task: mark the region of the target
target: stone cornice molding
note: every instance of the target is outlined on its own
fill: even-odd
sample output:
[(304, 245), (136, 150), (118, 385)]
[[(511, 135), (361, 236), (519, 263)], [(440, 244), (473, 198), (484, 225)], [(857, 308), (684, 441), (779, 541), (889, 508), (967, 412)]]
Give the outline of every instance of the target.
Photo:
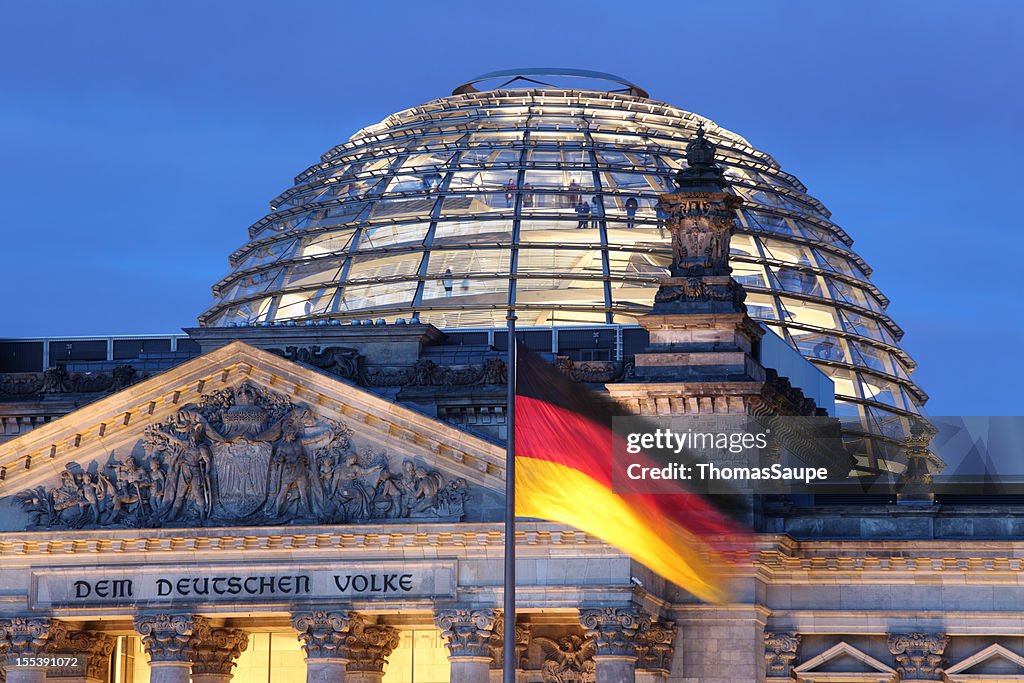
[[(368, 524), (307, 526), (227, 527), (187, 529), (143, 530), (124, 529), (50, 532), (5, 532), (0, 540), (0, 564), (24, 565), (27, 560), (44, 557), (51, 561), (58, 558), (104, 556), (120, 556), (119, 562), (132, 555), (152, 563), (155, 556), (165, 553), (172, 557), (183, 552), (236, 553), (254, 551), (287, 551), (291, 557), (316, 556), (326, 551), (348, 553), (426, 548), (464, 555), (504, 548), (503, 531), (500, 523), (470, 523), (450, 527), (428, 524)], [(578, 549), (593, 553), (621, 555), (594, 535), (552, 523), (539, 522), (518, 524), (517, 542), (526, 554), (546, 552), (542, 548)], [(3, 558), (10, 558), (14, 562), (4, 563)]]

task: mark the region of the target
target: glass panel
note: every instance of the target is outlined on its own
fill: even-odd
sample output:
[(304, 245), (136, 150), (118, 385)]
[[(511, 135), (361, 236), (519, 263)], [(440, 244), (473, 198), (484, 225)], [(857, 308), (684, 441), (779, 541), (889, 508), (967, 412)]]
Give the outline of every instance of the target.
[(761, 243), (767, 257), (775, 260), (807, 266), (816, 266), (813, 256), (809, 250), (802, 246), (786, 242), (761, 237)]
[(902, 409), (905, 407), (899, 387), (893, 383), (866, 375), (861, 375), (861, 383), (864, 393), (864, 398)]
[(507, 220), (476, 220), (444, 220), (437, 223), (434, 236), (434, 245), (442, 245), (452, 243), (485, 243), (492, 244), (496, 242), (507, 243), (511, 241), (512, 223)]
[(650, 280), (652, 288), (657, 280), (667, 276), (670, 259), (668, 255), (664, 255), (649, 253), (637, 253), (625, 251), (610, 251), (608, 256), (611, 275), (621, 277), (638, 277)]
[(417, 285), (415, 280), (401, 281), (389, 283), (386, 288), (376, 284), (366, 285), (348, 285), (344, 288), (342, 298), (337, 309), (343, 312), (356, 312), (364, 309), (388, 306), (400, 305), (410, 307)]
[(870, 346), (861, 342), (851, 341), (850, 344), (854, 363), (863, 366), (871, 368), (887, 374), (893, 374), (888, 352)]
[(281, 295), (279, 304), (275, 313), (275, 318), (280, 319), (298, 318), (321, 314), (330, 312), (338, 288), (333, 286), (329, 288), (323, 288), (310, 292), (285, 293)]
[(408, 216), (414, 216), (424, 220), (428, 220), (438, 198), (430, 196), (424, 197), (382, 199), (374, 204), (371, 214), (372, 218)]
[(272, 291), (278, 283), (278, 279), (284, 271), (280, 266), (270, 268), (240, 275), (221, 291), (222, 300), (228, 300), (245, 298), (254, 294)]
[(360, 241), (360, 249), (367, 249), (378, 248), (403, 244), (421, 244), (429, 227), (429, 223), (419, 223), (391, 224), (375, 226), (367, 226), (363, 231)]
[(780, 301), (784, 312), (785, 320), (799, 324), (828, 329), (841, 329), (836, 310), (830, 306), (781, 297)]
[(399, 646), (389, 655), (382, 683), (449, 683), (450, 669), (447, 650), (440, 636), (440, 632), (435, 629), (404, 630), (400, 633)]
[(414, 252), (402, 254), (381, 256), (355, 256), (347, 276), (348, 281), (355, 281), (380, 278), (388, 278), (401, 275), (413, 275), (417, 272), (421, 258), (419, 253)]
[(750, 287), (767, 288), (767, 280), (763, 266), (739, 262), (732, 263), (732, 277), (743, 286)]
[(798, 349), (804, 356), (815, 359), (840, 362), (850, 362), (846, 350), (846, 341), (842, 338), (830, 335), (802, 330), (790, 327), (789, 331)]
[(226, 325), (234, 323), (241, 323), (252, 324), (265, 321), (273, 298), (268, 297), (253, 301), (236, 304), (217, 316), (213, 324), (220, 325)]
[(774, 298), (768, 295), (748, 293), (745, 302), (750, 316), (757, 319), (766, 320), (773, 320), (777, 319), (777, 315)]
[(278, 241), (268, 243), (260, 246), (247, 253), (235, 266), (236, 269), (242, 270), (274, 261), (281, 260), (289, 258), (296, 242), (295, 238), (291, 237)]
[(281, 286), (287, 288), (312, 285), (327, 282), (337, 282), (342, 266), (347, 257), (333, 257), (329, 258), (295, 262), (289, 265)]
[(794, 269), (774, 266), (768, 267), (778, 285), (784, 290), (812, 296), (822, 296), (822, 291), (818, 277), (812, 273)]
[(476, 214), (482, 214), (492, 212), (511, 213), (513, 204), (510, 198), (506, 198), (506, 192), (502, 190), (494, 193), (485, 193), (481, 192), (470, 194), (449, 195), (444, 198), (441, 210), (441, 217), (457, 215)]
[(312, 257), (344, 252), (348, 250), (355, 232), (354, 228), (335, 231), (328, 231), (303, 237), (295, 258)]

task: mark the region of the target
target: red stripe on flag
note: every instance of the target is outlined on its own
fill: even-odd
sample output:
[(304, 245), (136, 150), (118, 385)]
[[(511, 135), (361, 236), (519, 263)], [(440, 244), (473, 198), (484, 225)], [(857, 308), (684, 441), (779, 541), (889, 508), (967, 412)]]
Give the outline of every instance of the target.
[[(733, 550), (745, 542), (746, 532), (697, 493), (682, 491), (682, 483), (659, 480), (634, 481), (622, 476), (613, 484), (613, 448), (625, 454), (625, 442), (609, 428), (593, 421), (580, 414), (531, 397), (517, 396), (515, 411), (515, 455), (557, 463), (581, 472), (619, 495), (632, 506), (647, 513), (651, 525), (656, 528), (663, 519), (676, 523), (693, 533), (707, 538), (708, 543), (719, 549)], [(629, 456), (631, 461), (649, 467), (659, 466), (643, 453)], [(652, 493), (655, 489), (673, 493)]]

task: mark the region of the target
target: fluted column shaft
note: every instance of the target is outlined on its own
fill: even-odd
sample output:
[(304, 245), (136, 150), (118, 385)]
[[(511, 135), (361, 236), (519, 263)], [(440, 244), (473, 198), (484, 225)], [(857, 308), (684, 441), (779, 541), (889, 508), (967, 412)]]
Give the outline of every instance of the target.
[(494, 630), (497, 616), (494, 609), (482, 609), (460, 608), (435, 612), (435, 623), (441, 631), (449, 652), (450, 672), (450, 680), (462, 683), (488, 683), (491, 661), (490, 641)]

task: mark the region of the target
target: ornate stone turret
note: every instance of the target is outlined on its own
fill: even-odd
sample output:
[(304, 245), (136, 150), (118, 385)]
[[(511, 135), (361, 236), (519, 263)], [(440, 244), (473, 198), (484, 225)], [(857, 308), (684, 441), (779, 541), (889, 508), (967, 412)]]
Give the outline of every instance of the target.
[(715, 146), (705, 137), (703, 124), (699, 124), (696, 136), (687, 147), (687, 166), (675, 175), (677, 190), (661, 195), (660, 202), (672, 240), (672, 260), (669, 277), (662, 280), (652, 310), (638, 322), (650, 332), (650, 349), (636, 357), (636, 376), (643, 381), (762, 381), (764, 372), (753, 356), (763, 332), (746, 314), (743, 288), (730, 276), (729, 255), (730, 239), (735, 230), (735, 212), (741, 203), (740, 198), (730, 192), (722, 170), (715, 162)]

